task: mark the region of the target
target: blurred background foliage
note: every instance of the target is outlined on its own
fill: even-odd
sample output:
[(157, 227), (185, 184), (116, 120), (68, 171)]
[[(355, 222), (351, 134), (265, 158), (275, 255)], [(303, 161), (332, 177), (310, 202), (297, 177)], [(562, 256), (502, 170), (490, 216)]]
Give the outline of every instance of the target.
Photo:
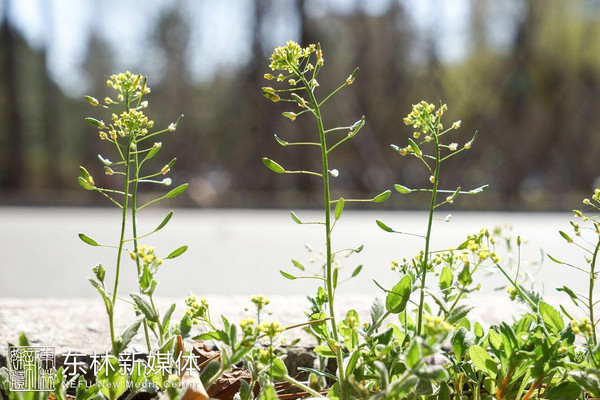
[[(273, 138), (274, 132), (289, 142), (314, 135), (314, 121), (303, 117), (291, 122), (280, 115), (290, 104), (273, 103), (262, 97), (260, 87), (271, 85), (263, 78), (273, 48), (291, 38), (304, 44), (320, 41), (325, 54), (325, 66), (320, 75), (321, 94), (339, 85), (357, 65), (361, 71), (356, 82), (326, 107), (326, 125), (350, 125), (364, 115), (368, 123), (358, 136), (334, 154), (333, 166), (342, 172), (334, 183), (335, 193), (349, 197), (372, 195), (399, 183), (409, 187), (423, 186), (428, 177), (421, 165), (390, 150), (390, 143), (404, 145), (412, 131), (401, 122), (413, 103), (423, 99), (448, 103), (447, 125), (460, 118), (463, 124), (453, 140), (464, 144), (477, 129), (480, 137), (467, 155), (451, 159), (443, 172), (442, 186), (470, 189), (489, 182), (491, 189), (483, 195), (458, 201), (456, 206), (474, 209), (553, 210), (575, 208), (597, 183), (600, 155), (600, 0), (337, 0), (135, 1), (91, 0), (70, 2), (87, 9), (88, 19), (77, 22), (73, 16), (63, 15), (66, 0), (3, 0), (0, 33), (0, 203), (9, 204), (75, 205), (104, 203), (100, 197), (89, 196), (77, 187), (78, 165), (86, 165), (102, 185), (110, 185), (111, 177), (103, 176), (96, 156), (99, 151), (110, 157), (108, 144), (99, 142), (96, 130), (83, 121), (86, 116), (109, 118), (83, 101), (84, 93), (101, 99), (109, 93), (105, 83), (108, 75), (127, 69), (147, 75), (152, 92), (148, 114), (160, 126), (166, 126), (182, 113), (186, 116), (176, 133), (163, 140), (162, 162), (176, 155), (174, 182), (190, 181), (191, 189), (180, 205), (219, 207), (250, 207), (309, 206), (320, 193), (318, 182), (306, 176), (282, 176), (268, 172), (260, 158), (267, 155), (290, 169), (318, 169), (319, 153), (310, 148), (281, 148)], [(74, 41), (85, 49), (81, 57), (72, 60), (69, 71), (53, 67), (61, 56), (53, 50), (61, 40)], [(385, 207), (420, 208), (422, 198), (396, 194)], [(78, 26), (67, 38), (57, 33), (64, 23)], [(37, 26), (38, 36), (27, 34)]]

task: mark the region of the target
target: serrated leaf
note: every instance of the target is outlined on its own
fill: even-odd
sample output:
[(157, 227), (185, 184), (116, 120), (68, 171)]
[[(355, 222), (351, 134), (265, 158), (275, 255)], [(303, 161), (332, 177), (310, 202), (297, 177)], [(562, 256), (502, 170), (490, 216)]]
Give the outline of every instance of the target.
[(158, 322), (158, 317), (155, 313), (151, 305), (148, 300), (143, 297), (138, 293), (132, 292), (130, 295), (134, 301), (140, 311), (141, 311), (148, 321), (154, 322)]
[(297, 277), (282, 270), (279, 270), (280, 274), (287, 279), (292, 280), (298, 279), (297, 278)]
[(173, 259), (181, 255), (187, 251), (188, 247), (187, 245), (184, 245), (171, 252), (166, 258), (167, 259)]
[(334, 213), (334, 217), (336, 221), (337, 220), (340, 218), (344, 208), (344, 198), (340, 198), (337, 202)]
[(274, 161), (266, 157), (262, 159), (262, 160), (266, 167), (273, 171), (277, 173), (285, 173), (286, 171), (283, 167)]
[(302, 224), (302, 222), (296, 215), (293, 211), (290, 211), (290, 215), (293, 220), (298, 224)]
[(546, 327), (552, 331), (558, 333), (564, 329), (564, 322), (559, 312), (547, 303), (543, 301), (540, 301), (538, 307), (538, 311)]
[(157, 227), (154, 231), (155, 232), (160, 230), (161, 229), (169, 222), (173, 215), (173, 211), (170, 211), (165, 217), (162, 221)]
[(167, 198), (173, 198), (177, 196), (186, 191), (189, 186), (188, 182), (173, 189), (167, 193), (164, 197)]
[(391, 195), (391, 191), (390, 190), (386, 190), (373, 198), (371, 201), (377, 203), (383, 202), (388, 199)]
[(383, 230), (390, 233), (396, 232), (394, 230), (380, 220), (376, 220), (376, 224)]
[(405, 308), (410, 296), (412, 287), (412, 280), (409, 275), (405, 275), (387, 294), (386, 299), (386, 307), (387, 311), (393, 314), (397, 314), (403, 311)]
[(402, 194), (408, 194), (412, 192), (412, 189), (409, 188), (405, 186), (399, 184), (395, 184), (394, 187), (396, 191)]
[(99, 243), (93, 239), (86, 235), (82, 233), (78, 234), (79, 238), (85, 243), (91, 246), (99, 246)]
[(351, 275), (351, 277), (356, 277), (361, 271), (363, 267), (364, 266), (360, 265), (358, 266), (354, 269), (354, 270)]

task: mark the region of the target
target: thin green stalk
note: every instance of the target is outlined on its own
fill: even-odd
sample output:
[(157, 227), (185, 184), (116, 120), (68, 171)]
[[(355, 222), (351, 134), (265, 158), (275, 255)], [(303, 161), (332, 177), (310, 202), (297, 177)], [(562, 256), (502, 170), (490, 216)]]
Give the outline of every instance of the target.
[(597, 258), (598, 253), (600, 249), (600, 239), (599, 239), (594, 251), (592, 261), (590, 265), (589, 286), (589, 293), (588, 298), (590, 322), (593, 328), (593, 345), (596, 346), (597, 344), (596, 323), (594, 317), (594, 310), (593, 293), (595, 282), (596, 276), (595, 269)]
[(433, 218), (436, 205), (438, 184), (441, 160), (440, 153), (439, 139), (435, 131), (433, 135), (435, 142), (435, 166), (433, 178), (433, 183), (431, 199), (429, 210), (427, 232), (425, 238), (425, 247), (423, 257), (421, 264), (422, 269), (421, 272), (421, 286), (418, 310), (417, 335), (421, 337), (424, 302), (425, 294), (426, 278), (428, 266), (430, 242)]
[(326, 397), (322, 395), (308, 386), (299, 381), (296, 380), (286, 373), (283, 378), (288, 382), (310, 394), (311, 396), (319, 398), (323, 398), (325, 399)]
[(128, 206), (129, 202), (129, 184), (128, 184), (130, 173), (130, 165), (129, 161), (130, 153), (130, 146), (128, 146), (126, 155), (125, 176), (125, 194), (122, 209), (122, 216), (119, 246), (117, 254), (114, 288), (113, 287), (112, 309), (109, 315), (109, 321), (113, 353), (116, 357), (118, 355), (114, 330), (114, 310), (116, 306), (116, 303), (118, 288), (120, 273), (120, 269), (124, 244), (125, 231), (126, 227)]
[[(302, 76), (306, 88), (315, 111), (321, 145), (321, 150), (323, 174), (325, 224), (326, 240), (326, 282), (328, 298), (329, 313), (331, 318), (330, 323), (335, 343), (339, 343), (339, 338), (335, 316), (333, 279), (332, 260), (331, 221), (330, 187), (327, 148), (325, 132), (319, 106), (309, 84)], [(338, 367), (340, 391), (341, 400), (345, 400), (345, 377), (342, 351), (340, 346), (336, 346), (335, 350)]]

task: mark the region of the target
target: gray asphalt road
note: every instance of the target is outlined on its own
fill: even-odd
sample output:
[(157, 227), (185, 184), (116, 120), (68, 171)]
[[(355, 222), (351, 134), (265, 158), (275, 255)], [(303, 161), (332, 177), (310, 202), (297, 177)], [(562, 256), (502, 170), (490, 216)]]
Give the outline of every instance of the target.
[[(318, 225), (296, 225), (285, 210), (186, 210), (177, 210), (170, 223), (160, 232), (141, 241), (155, 246), (158, 254), (165, 255), (182, 244), (189, 244), (189, 251), (179, 258), (164, 263), (159, 273), (160, 284), (156, 292), (162, 296), (182, 297), (191, 291), (199, 294), (232, 295), (246, 295), (260, 293), (275, 295), (300, 295), (312, 292), (317, 283), (313, 280), (286, 281), (279, 273), (280, 269), (296, 272), (291, 263), (292, 258), (306, 265), (307, 269), (317, 271), (319, 254), (323, 247), (322, 227)], [(85, 280), (94, 265), (101, 261), (107, 270), (107, 279), (111, 279), (114, 270), (115, 250), (89, 246), (80, 241), (76, 234), (83, 232), (102, 243), (116, 244), (119, 231), (119, 212), (113, 209), (23, 208), (6, 208), (0, 208), (0, 244), (2, 251), (0, 266), (0, 297), (31, 297), (74, 298), (96, 296), (95, 290)], [(522, 268), (536, 274), (538, 288), (552, 294), (555, 287), (567, 283), (576, 289), (585, 287), (586, 276), (546, 260), (541, 268), (529, 266), (528, 260), (539, 260), (542, 248), (556, 256), (581, 264), (581, 253), (568, 244), (556, 233), (560, 229), (569, 231), (570, 213), (464, 213), (454, 213), (452, 222), (436, 221), (434, 227), (434, 248), (459, 245), (467, 233), (504, 224), (512, 225), (513, 232), (528, 241), (522, 253)], [(364, 244), (364, 252), (338, 260), (345, 266), (340, 278), (350, 274), (358, 264), (365, 265), (358, 277), (341, 285), (340, 292), (372, 295), (378, 291), (371, 279), (390, 285), (398, 278), (389, 268), (391, 260), (414, 255), (422, 245), (422, 239), (383, 232), (374, 222), (379, 218), (395, 229), (408, 232), (423, 233), (427, 214), (420, 212), (367, 212), (347, 211), (334, 230), (334, 246), (338, 249)], [(151, 231), (169, 210), (154, 209), (141, 212), (141, 232)], [(136, 289), (134, 266), (127, 255), (123, 268), (121, 291), (125, 293)], [(297, 210), (297, 216), (306, 221), (319, 219), (318, 212)], [(498, 276), (484, 280), (489, 290), (504, 283)], [(306, 251), (304, 244), (310, 244), (314, 250), (310, 253)]]

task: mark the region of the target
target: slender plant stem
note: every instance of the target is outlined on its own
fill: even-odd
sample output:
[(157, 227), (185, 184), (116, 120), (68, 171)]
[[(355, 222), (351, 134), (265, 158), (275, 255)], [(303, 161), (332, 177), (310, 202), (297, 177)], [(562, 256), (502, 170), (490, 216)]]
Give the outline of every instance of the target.
[[(333, 286), (332, 250), (331, 231), (331, 213), (330, 188), (327, 147), (324, 127), (320, 111), (320, 105), (317, 101), (309, 84), (301, 73), (299, 74), (307, 90), (311, 102), (314, 108), (314, 112), (317, 122), (321, 146), (324, 196), (325, 227), (326, 239), (326, 285), (330, 318), (330, 324), (334, 341), (339, 345), (339, 338), (335, 316), (334, 300), (335, 292)], [(337, 345), (335, 350), (338, 367), (340, 394), (340, 399), (345, 400), (345, 376), (341, 346)]]
[(594, 317), (594, 308), (593, 293), (595, 282), (596, 276), (595, 269), (597, 258), (598, 253), (600, 249), (600, 239), (599, 239), (594, 251), (592, 261), (590, 264), (589, 287), (588, 304), (589, 309), (590, 323), (592, 327), (593, 331), (593, 345), (596, 346), (597, 344), (596, 323)]
[(295, 386), (302, 389), (303, 390), (308, 393), (312, 396), (318, 398), (327, 398), (308, 386), (299, 381), (298, 381), (287, 374), (285, 374), (283, 378), (290, 383)]
[(112, 301), (112, 309), (109, 315), (109, 319), (111, 338), (113, 353), (116, 357), (118, 355), (114, 330), (114, 311), (116, 303), (120, 273), (120, 269), (124, 244), (124, 240), (126, 227), (128, 207), (129, 203), (129, 188), (130, 164), (129, 160), (130, 156), (130, 146), (128, 145), (126, 154), (125, 173), (125, 194), (122, 209), (122, 215), (120, 235), (119, 246), (117, 254), (115, 277)]
[(425, 238), (425, 247), (423, 257), (421, 261), (421, 283), (419, 304), (418, 311), (417, 335), (421, 337), (424, 302), (427, 272), (429, 261), (429, 252), (432, 226), (434, 211), (436, 206), (438, 186), (440, 167), (441, 162), (440, 155), (440, 147), (437, 132), (434, 132), (433, 136), (435, 141), (435, 166), (433, 178), (433, 183), (431, 199), (429, 210), (427, 232)]

